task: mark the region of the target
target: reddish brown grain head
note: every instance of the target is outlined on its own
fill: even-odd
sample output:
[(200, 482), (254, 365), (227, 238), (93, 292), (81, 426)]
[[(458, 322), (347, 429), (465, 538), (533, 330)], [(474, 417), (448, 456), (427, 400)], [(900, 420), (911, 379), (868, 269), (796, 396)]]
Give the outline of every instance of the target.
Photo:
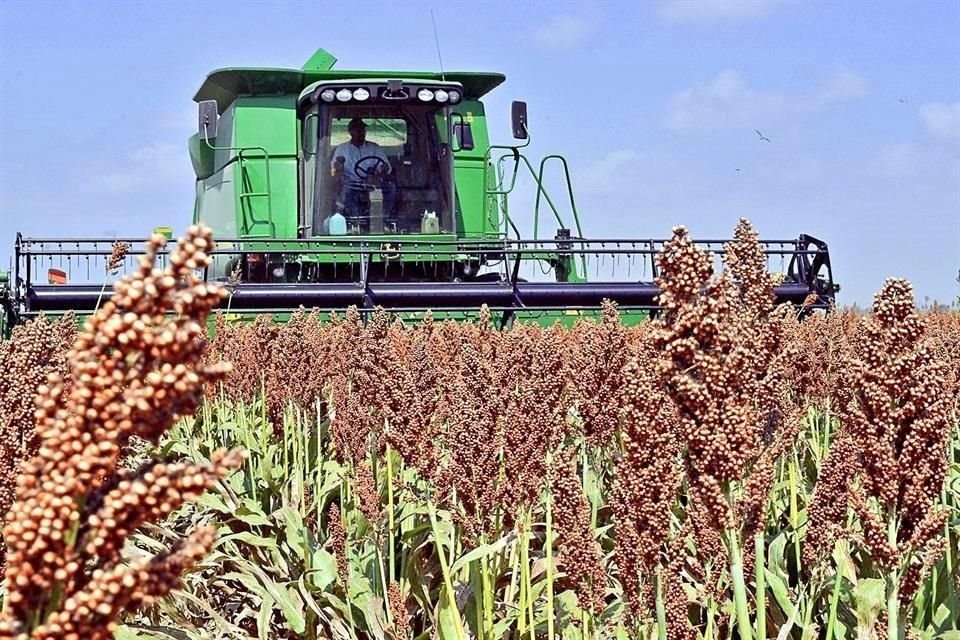
[(205, 383), (220, 378), (228, 369), (227, 364), (205, 365), (200, 362), (206, 343), (206, 317), (223, 296), (222, 291), (201, 281), (197, 273), (210, 263), (206, 251), (211, 245), (210, 231), (194, 226), (169, 257), (169, 267), (162, 271), (152, 268), (157, 253), (166, 241), (158, 235), (151, 239), (137, 272), (115, 285), (115, 295), (86, 322), (68, 356), (71, 384), (68, 392), (64, 376), (52, 372), (38, 392), (35, 413), (39, 443), (36, 455), (24, 465), (4, 535), (9, 551), (6, 575), (8, 594), (2, 618), (6, 628), (33, 633), (34, 637), (106, 637), (120, 611), (162, 594), (175, 584), (179, 569), (209, 548), (209, 536), (200, 536), (142, 566), (122, 564), (119, 552), (124, 535), (149, 519), (161, 517), (207, 487), (241, 461), (239, 455), (216, 454), (213, 467), (153, 464), (133, 473), (118, 470), (119, 454), (133, 435), (155, 444), (176, 419), (194, 412), (202, 398)]
[(553, 467), (549, 470), (551, 481), (551, 498), (553, 502), (554, 524), (559, 549), (558, 564), (565, 573), (576, 594), (581, 608), (590, 610), (599, 615), (605, 607), (606, 574), (601, 563), (601, 551), (592, 527), (590, 505), (578, 479), (575, 451), (569, 450), (560, 454)]

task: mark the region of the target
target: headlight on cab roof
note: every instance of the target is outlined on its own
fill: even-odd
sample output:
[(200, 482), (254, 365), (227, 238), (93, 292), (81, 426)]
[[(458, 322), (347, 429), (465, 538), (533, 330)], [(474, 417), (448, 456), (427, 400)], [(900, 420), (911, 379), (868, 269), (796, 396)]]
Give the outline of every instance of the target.
[(364, 88), (358, 88), (353, 91), (352, 94), (353, 99), (360, 101), (365, 101), (371, 96), (368, 90)]
[(344, 88), (337, 92), (336, 96), (337, 100), (343, 102), (347, 102), (353, 97), (353, 93), (348, 89)]
[(418, 99), (424, 102), (428, 102), (434, 99), (434, 92), (426, 88), (422, 88), (424, 89), (420, 89), (417, 95)]
[(459, 102), (461, 98), (460, 92), (456, 90), (451, 90), (448, 94), (449, 99), (450, 103), (454, 104)]
[(321, 99), (325, 102), (333, 102), (336, 97), (336, 92), (332, 89), (325, 89), (320, 95)]
[(435, 98), (437, 102), (443, 103), (447, 102), (449, 96), (448, 92), (442, 89), (440, 89), (435, 92)]

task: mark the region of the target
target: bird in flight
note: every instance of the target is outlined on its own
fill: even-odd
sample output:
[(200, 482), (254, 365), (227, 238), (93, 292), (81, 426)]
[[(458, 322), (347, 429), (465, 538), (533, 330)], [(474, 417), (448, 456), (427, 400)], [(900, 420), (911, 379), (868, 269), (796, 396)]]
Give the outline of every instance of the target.
[(760, 131), (755, 129), (755, 131), (758, 135), (762, 141), (772, 142), (771, 141), (771, 140), (763, 135)]
[(908, 103), (908, 100), (901, 98), (899, 98), (899, 102), (902, 103)]

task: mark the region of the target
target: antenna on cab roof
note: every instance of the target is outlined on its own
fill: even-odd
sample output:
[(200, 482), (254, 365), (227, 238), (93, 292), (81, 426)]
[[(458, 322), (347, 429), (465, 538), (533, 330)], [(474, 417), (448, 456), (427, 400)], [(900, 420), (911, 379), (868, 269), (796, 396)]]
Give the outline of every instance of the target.
[(440, 46), (435, 18), (433, 9), (431, 8), (430, 12), (432, 21), (435, 40), (440, 67), (441, 77), (445, 82), (445, 78), (441, 53)]

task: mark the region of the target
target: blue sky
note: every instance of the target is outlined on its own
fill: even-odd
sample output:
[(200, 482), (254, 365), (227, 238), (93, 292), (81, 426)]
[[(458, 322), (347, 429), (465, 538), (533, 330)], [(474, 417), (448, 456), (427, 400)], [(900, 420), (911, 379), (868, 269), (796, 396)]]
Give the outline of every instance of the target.
[[(586, 234), (595, 237), (668, 237), (672, 226), (685, 223), (698, 237), (728, 237), (740, 216), (751, 218), (762, 237), (790, 238), (804, 232), (828, 240), (843, 303), (869, 304), (886, 276), (906, 277), (914, 283), (918, 297), (948, 301), (957, 296), (960, 261), (960, 2), (834, 2), (747, 0), (546, 3), (214, 2), (0, 2), (0, 265), (8, 265), (16, 230), (29, 235), (143, 235), (161, 223), (183, 230), (192, 212), (193, 176), (185, 145), (197, 122), (192, 95), (210, 69), (226, 66), (299, 66), (321, 45), (339, 58), (341, 68), (438, 68), (430, 11), (434, 9), (445, 68), (503, 71), (509, 80), (486, 101), (495, 138), (509, 140), (509, 101), (523, 98), (529, 104), (534, 156), (558, 151), (569, 158)], [(516, 217), (531, 200), (523, 193), (511, 210)]]

